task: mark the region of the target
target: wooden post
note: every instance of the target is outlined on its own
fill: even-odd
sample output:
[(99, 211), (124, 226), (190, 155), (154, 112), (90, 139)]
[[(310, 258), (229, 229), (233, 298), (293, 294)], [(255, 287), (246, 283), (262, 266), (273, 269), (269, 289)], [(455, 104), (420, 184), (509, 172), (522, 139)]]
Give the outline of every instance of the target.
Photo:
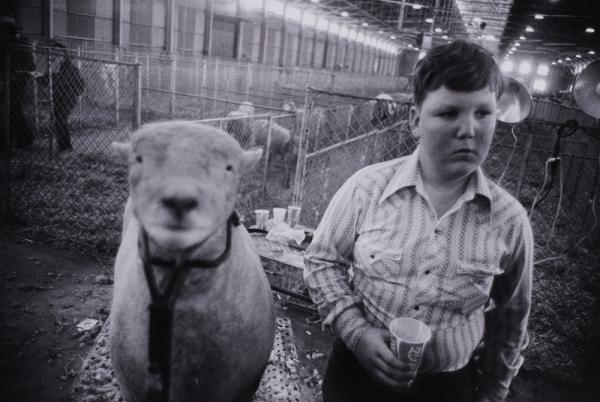
[(141, 66), (136, 59), (136, 64), (134, 68), (134, 75), (135, 79), (134, 86), (133, 113), (132, 128), (135, 130), (140, 127), (141, 123), (141, 106), (142, 102), (141, 95), (142, 81), (141, 70)]

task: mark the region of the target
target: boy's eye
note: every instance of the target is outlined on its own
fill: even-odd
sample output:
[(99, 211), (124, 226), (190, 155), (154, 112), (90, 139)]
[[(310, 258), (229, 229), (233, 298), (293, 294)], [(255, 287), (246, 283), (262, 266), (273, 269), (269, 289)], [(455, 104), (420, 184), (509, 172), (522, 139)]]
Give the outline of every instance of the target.
[(452, 110), (448, 110), (446, 111), (442, 111), (438, 113), (438, 116), (447, 118), (456, 116), (457, 112)]
[(476, 112), (476, 115), (479, 117), (485, 117), (491, 114), (491, 111), (489, 110), (480, 110)]

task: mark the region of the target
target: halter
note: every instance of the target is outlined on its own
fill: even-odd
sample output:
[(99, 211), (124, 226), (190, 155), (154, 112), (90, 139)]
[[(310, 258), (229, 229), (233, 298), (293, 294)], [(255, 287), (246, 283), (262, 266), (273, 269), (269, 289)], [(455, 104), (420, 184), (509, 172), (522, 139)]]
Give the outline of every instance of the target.
[[(149, 255), (149, 239), (145, 229), (141, 229), (140, 247), (142, 251), (141, 256), (151, 298), (149, 324), (149, 369), (150, 377), (147, 385), (148, 395), (148, 401), (157, 402), (165, 402), (169, 400), (171, 357), (171, 347), (173, 316), (173, 309), (176, 299), (173, 295), (173, 291), (182, 274), (193, 268), (209, 269), (218, 267), (229, 257), (231, 246), (232, 226), (240, 226), (239, 216), (234, 210), (227, 221), (227, 233), (225, 249), (221, 255), (212, 261), (200, 260), (187, 260), (189, 256), (206, 242), (216, 230), (203, 240), (185, 249), (179, 257), (175, 260), (168, 261)], [(151, 266), (172, 267), (173, 271), (167, 278), (167, 282), (163, 292), (161, 294)]]

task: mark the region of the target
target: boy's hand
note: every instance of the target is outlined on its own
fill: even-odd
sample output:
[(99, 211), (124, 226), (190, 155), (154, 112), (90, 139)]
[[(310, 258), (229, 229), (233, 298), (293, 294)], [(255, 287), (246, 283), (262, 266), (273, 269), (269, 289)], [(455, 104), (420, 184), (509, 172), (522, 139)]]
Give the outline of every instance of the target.
[(414, 378), (414, 373), (401, 361), (397, 358), (389, 347), (390, 335), (389, 331), (385, 329), (375, 328), (371, 328), (361, 336), (358, 342), (355, 353), (357, 359), (361, 365), (368, 373), (372, 379), (395, 392), (400, 393), (406, 393), (410, 387)]

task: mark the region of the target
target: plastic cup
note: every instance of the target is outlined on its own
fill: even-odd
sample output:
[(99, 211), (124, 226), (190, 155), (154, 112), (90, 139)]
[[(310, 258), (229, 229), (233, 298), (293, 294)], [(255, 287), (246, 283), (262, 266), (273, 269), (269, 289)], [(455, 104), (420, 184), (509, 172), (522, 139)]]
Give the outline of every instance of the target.
[(391, 336), (391, 348), (397, 357), (406, 364), (416, 374), (419, 368), (422, 358), (424, 347), (431, 337), (431, 330), (427, 325), (417, 319), (401, 317), (391, 321), (389, 325), (389, 329)]
[(254, 211), (255, 213), (255, 220), (256, 218), (255, 226), (259, 229), (266, 229), (267, 225), (267, 222), (269, 218), (269, 212), (271, 211), (264, 209), (258, 209)]
[(275, 224), (282, 223), (285, 221), (286, 209), (284, 208), (273, 208), (273, 223)]
[(301, 211), (301, 207), (295, 206), (288, 206), (287, 211), (287, 224), (292, 228), (294, 228), (299, 223), (299, 219)]

